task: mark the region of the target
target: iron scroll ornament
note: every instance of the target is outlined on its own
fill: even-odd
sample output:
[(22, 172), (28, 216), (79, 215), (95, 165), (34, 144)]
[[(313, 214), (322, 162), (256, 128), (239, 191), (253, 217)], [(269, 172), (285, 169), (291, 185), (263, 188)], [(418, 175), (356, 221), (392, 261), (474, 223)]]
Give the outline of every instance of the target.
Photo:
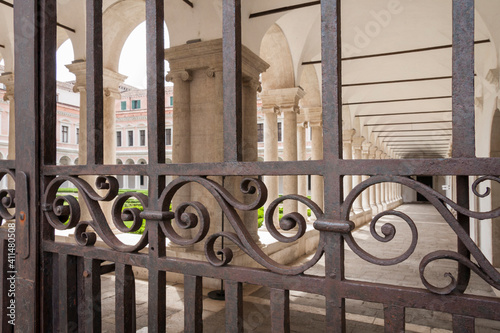
[[(248, 204), (239, 201), (221, 185), (212, 180), (202, 177), (180, 177), (169, 183), (159, 198), (161, 212), (148, 210), (148, 199), (144, 194), (128, 192), (118, 196), (118, 181), (112, 176), (101, 176), (96, 178), (96, 189), (108, 191), (102, 197), (84, 180), (78, 177), (61, 176), (54, 179), (48, 184), (44, 198), (43, 210), (49, 223), (58, 230), (67, 230), (75, 228), (75, 238), (80, 246), (94, 246), (98, 236), (110, 247), (121, 252), (137, 252), (148, 245), (148, 222), (140, 240), (134, 245), (127, 245), (121, 242), (108, 225), (106, 218), (99, 203), (115, 199), (112, 210), (113, 221), (118, 230), (126, 233), (138, 230), (144, 219), (157, 221), (165, 236), (173, 243), (184, 246), (194, 244), (205, 240), (205, 254), (209, 262), (215, 266), (227, 265), (233, 257), (232, 249), (227, 248), (215, 251), (215, 242), (220, 236), (230, 240), (257, 262), (271, 271), (285, 275), (296, 275), (302, 273), (317, 263), (323, 254), (322, 235), (315, 254), (311, 260), (299, 266), (290, 267), (274, 261), (262, 251), (246, 228), (237, 211), (249, 211), (256, 210), (263, 206), (267, 199), (267, 189), (262, 181), (254, 178), (246, 178), (241, 181), (240, 188), (244, 195), (252, 195), (256, 198)], [(207, 237), (210, 226), (210, 214), (204, 205), (199, 202), (185, 202), (177, 206), (173, 212), (169, 210), (177, 190), (190, 183), (197, 183), (204, 187), (215, 199), (235, 232), (218, 232)], [(266, 214), (266, 225), (271, 235), (279, 241), (290, 243), (302, 237), (306, 229), (305, 218), (296, 212), (285, 215), (279, 222), (282, 230), (290, 230), (298, 226), (297, 234), (291, 237), (281, 234), (274, 226), (272, 216), (279, 203), (285, 200), (295, 200), (301, 202), (310, 208), (318, 219), (324, 214), (317, 205), (306, 197), (294, 195), (280, 197), (272, 202)], [(57, 196), (58, 189), (66, 181), (72, 182), (78, 190), (80, 201), (72, 196)], [(176, 232), (173, 223), (182, 229), (193, 229), (198, 227), (198, 232), (191, 238), (184, 238)], [(133, 196), (142, 204), (144, 211), (133, 208), (123, 208), (126, 201)], [(82, 200), (86, 204), (92, 220), (80, 221)], [(133, 221), (129, 227), (125, 225), (124, 221)], [(88, 232), (89, 227), (94, 230)]]
[[(221, 185), (212, 180), (201, 177), (179, 177), (167, 186), (160, 197), (161, 206), (163, 211), (168, 209), (176, 192), (183, 186), (189, 183), (197, 183), (203, 186), (217, 202), (226, 218), (233, 228), (235, 232), (221, 232), (210, 235), (205, 241), (205, 254), (208, 261), (215, 266), (223, 266), (228, 264), (234, 256), (230, 247), (215, 251), (215, 241), (220, 237), (226, 237), (257, 262), (271, 271), (285, 275), (299, 275), (317, 263), (323, 254), (322, 237), (315, 254), (311, 260), (299, 266), (292, 267), (278, 263), (265, 254), (249, 233), (237, 211), (251, 211), (262, 207), (267, 200), (267, 190), (264, 183), (260, 180), (252, 178), (245, 178), (241, 181), (240, 188), (243, 194), (254, 195), (255, 199), (250, 203), (246, 204), (239, 201)], [(173, 243), (180, 245), (188, 245), (202, 241), (207, 235), (209, 227), (209, 214), (205, 207), (199, 202), (182, 203), (175, 211), (175, 220), (178, 226), (184, 229), (190, 229), (196, 227), (199, 223), (199, 232), (191, 239), (186, 239), (182, 237), (174, 230), (171, 219), (160, 224), (163, 232)], [(313, 202), (306, 197), (295, 195), (280, 197), (272, 202), (265, 216), (266, 225), (271, 235), (278, 240), (284, 242), (291, 242), (303, 236), (306, 226), (305, 218), (298, 213), (286, 214), (280, 221), (282, 229), (289, 230), (297, 226), (299, 231), (295, 236), (289, 237), (280, 234), (274, 226), (272, 219), (273, 213), (279, 203), (285, 200), (297, 200), (308, 206), (317, 217), (323, 216), (321, 209)], [(188, 206), (194, 207), (198, 215), (184, 212)]]
[[(347, 197), (342, 207), (342, 217), (348, 222), (349, 214), (354, 201), (364, 190), (373, 185), (385, 182), (399, 183), (416, 191), (425, 197), (437, 210), (457, 235), (475, 259), (477, 264), (473, 262), (468, 258), (456, 252), (450, 251), (436, 251), (428, 254), (421, 260), (419, 268), (421, 281), (427, 289), (438, 294), (449, 294), (458, 290), (458, 281), (450, 272), (443, 275), (451, 280), (446, 287), (437, 287), (431, 284), (424, 276), (425, 270), (431, 262), (442, 259), (453, 260), (468, 267), (493, 287), (500, 290), (500, 274), (491, 264), (460, 224), (457, 219), (446, 205), (448, 205), (461, 214), (479, 220), (495, 218), (500, 216), (500, 207), (488, 212), (474, 212), (461, 206), (438, 192), (410, 178), (395, 176), (372, 176), (354, 188)], [(374, 217), (370, 226), (371, 233), (377, 241), (386, 242), (392, 240), (396, 232), (395, 226), (387, 222), (381, 229), (383, 236), (376, 233), (375, 226), (378, 220), (385, 215), (393, 215), (402, 218), (410, 227), (412, 234), (412, 240), (407, 250), (398, 257), (387, 259), (375, 257), (361, 248), (354, 239), (352, 233), (344, 233), (344, 238), (352, 250), (361, 258), (371, 263), (379, 265), (393, 265), (404, 261), (414, 252), (418, 239), (418, 234), (413, 220), (405, 214), (395, 211), (386, 211)], [(472, 191), (475, 195), (483, 198), (491, 194), (488, 187), (484, 193), (479, 193), (477, 186), (487, 180), (500, 182), (500, 177), (485, 176), (477, 179), (472, 186)]]

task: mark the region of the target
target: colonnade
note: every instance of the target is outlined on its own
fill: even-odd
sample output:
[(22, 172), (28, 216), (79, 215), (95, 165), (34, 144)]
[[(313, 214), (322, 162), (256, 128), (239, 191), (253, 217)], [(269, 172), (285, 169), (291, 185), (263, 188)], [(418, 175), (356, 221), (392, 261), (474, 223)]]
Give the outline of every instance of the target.
[[(278, 115), (282, 114), (283, 122), (282, 136), (283, 148), (282, 157), (284, 161), (306, 160), (306, 128), (311, 127), (311, 160), (319, 160), (323, 158), (323, 144), (321, 116), (321, 107), (307, 107), (299, 106), (299, 101), (306, 93), (299, 87), (292, 88), (267, 90), (260, 95), (262, 103), (262, 110), (264, 114), (264, 161), (278, 161)], [(400, 185), (391, 183), (385, 183), (371, 186), (355, 199), (352, 206), (351, 218), (357, 225), (370, 221), (373, 216), (385, 210), (394, 208), (402, 203), (401, 189)], [(388, 159), (389, 155), (361, 136), (357, 135), (355, 129), (345, 129), (343, 133), (343, 159)], [(283, 194), (298, 194), (308, 196), (306, 175), (283, 177)], [(324, 204), (324, 186), (322, 176), (312, 174), (311, 181), (311, 199), (322, 208)], [(278, 177), (270, 176), (264, 178), (268, 191), (269, 197), (266, 208), (279, 196), (279, 188)], [(344, 176), (344, 195), (347, 196), (355, 186), (368, 179), (367, 175)], [(307, 207), (292, 200), (286, 200), (283, 205), (283, 213), (299, 212), (305, 217)], [(302, 112), (300, 119), (296, 116)], [(278, 221), (276, 215), (273, 221)]]

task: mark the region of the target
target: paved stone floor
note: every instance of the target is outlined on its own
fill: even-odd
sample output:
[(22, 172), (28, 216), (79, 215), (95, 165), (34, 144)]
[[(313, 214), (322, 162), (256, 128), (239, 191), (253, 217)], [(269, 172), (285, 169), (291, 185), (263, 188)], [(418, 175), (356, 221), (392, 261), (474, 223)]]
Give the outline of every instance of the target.
[[(419, 263), (422, 257), (435, 250), (456, 249), (456, 235), (431, 205), (402, 205), (397, 209), (409, 215), (416, 223), (418, 229), (419, 241), (414, 254), (406, 261), (395, 266), (383, 267), (370, 264), (361, 259), (346, 246), (346, 278), (415, 287), (423, 287), (418, 272)], [(325, 312), (325, 304), (324, 297), (305, 293), (292, 291), (290, 301), (292, 332), (324, 332)], [(391, 222), (396, 228), (397, 232), (394, 240), (388, 243), (380, 243), (372, 238), (368, 224), (355, 232), (356, 241), (369, 253), (383, 257), (393, 257), (405, 251), (410, 241), (410, 230), (406, 223), (398, 218), (390, 216), (379, 222)], [(269, 291), (264, 287), (246, 285), (244, 291), (244, 314), (245, 332), (270, 332)], [(383, 332), (383, 305), (347, 299), (347, 332)], [(406, 309), (406, 332), (451, 332), (451, 315), (443, 313), (412, 309)], [(167, 285), (167, 332), (182, 332), (184, 319), (183, 306), (183, 286), (179, 284)], [(204, 332), (224, 332), (224, 302), (212, 300), (207, 297), (208, 290), (204, 290), (203, 306)], [(114, 332), (114, 278), (110, 273), (102, 277), (103, 332)], [(147, 332), (147, 282), (136, 280), (137, 327), (138, 332)], [(429, 267), (426, 276), (431, 281), (443, 285), (449, 282), (443, 278), (443, 273), (456, 271), (456, 266), (453, 262), (441, 261), (438, 266)], [(488, 296), (495, 296), (493, 289), (473, 273), (470, 285), (466, 293)], [(500, 323), (482, 320), (476, 320), (476, 332), (500, 332)], [(306, 273), (315, 275), (324, 275), (324, 260), (320, 262)], [(304, 257), (299, 261), (305, 261), (309, 257)]]

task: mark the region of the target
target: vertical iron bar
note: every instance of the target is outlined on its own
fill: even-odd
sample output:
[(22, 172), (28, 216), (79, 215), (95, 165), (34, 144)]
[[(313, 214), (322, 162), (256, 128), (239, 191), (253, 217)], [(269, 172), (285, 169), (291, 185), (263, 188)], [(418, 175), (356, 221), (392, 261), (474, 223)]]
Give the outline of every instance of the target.
[[(40, 6), (40, 71), (41, 75), (40, 80), (40, 108), (42, 115), (40, 120), (41, 130), (40, 144), (42, 151), (42, 161), (43, 165), (56, 165), (56, 61), (57, 39), (57, 9), (56, 0), (39, 0)], [(58, 308), (53, 303), (58, 299), (54, 297), (59, 289), (52, 287), (59, 285), (54, 283), (54, 277), (57, 277), (57, 271), (54, 262), (58, 258), (56, 254), (41, 252), (41, 281), (40, 285), (41, 305), (41, 331), (46, 332), (56, 331), (54, 327), (59, 321), (57, 312)], [(54, 240), (54, 230), (42, 215), (40, 240)], [(43, 195), (44, 187), (41, 187), (40, 195)], [(76, 322), (71, 324), (77, 326)], [(78, 328), (75, 326), (73, 331)], [(40, 178), (46, 181), (46, 178)], [(74, 273), (76, 274), (76, 265)]]
[(224, 0), (223, 11), (223, 77), (224, 127), (224, 161), (242, 161), (242, 57), (241, 34), (241, 0)]
[(474, 92), (474, 0), (453, 0), (453, 98), (452, 105), (453, 109), (452, 118), (453, 125), (452, 148), (452, 158), (471, 158), (475, 157), (475, 115)]
[(84, 310), (84, 332), (90, 333), (101, 332), (101, 290), (100, 267), (101, 261), (90, 258), (83, 258), (84, 269), (82, 279), (83, 279), (84, 295), (85, 303)]
[(77, 282), (77, 262), (76, 257), (63, 254), (58, 254), (59, 264), (59, 283), (58, 287), (59, 293), (59, 332), (73, 332), (78, 330), (78, 311), (77, 288), (76, 280)]
[(103, 58), (102, 15), (102, 0), (86, 0), (86, 17), (87, 21), (86, 38), (86, 46), (87, 68), (86, 79), (87, 101), (87, 165), (103, 164)]
[(203, 332), (203, 324), (202, 315), (203, 309), (202, 296), (202, 277), (198, 276), (193, 276), (185, 275), (184, 278), (184, 331), (187, 332), (199, 333)]
[(119, 263), (115, 263), (115, 319), (116, 331), (119, 332), (129, 333), (136, 332), (136, 311), (135, 288), (135, 278), (132, 270), (132, 266)]
[[(456, 176), (457, 196), (457, 204), (465, 209), (469, 209), (469, 176)], [(457, 287), (457, 291), (462, 292), (462, 293), (467, 289), (471, 275), (470, 270), (467, 266), (459, 263), (458, 266)], [(469, 234), (470, 230), (470, 222), (469, 217), (458, 212), (457, 213), (457, 219), (460, 224), (465, 231)], [(470, 252), (468, 249), (458, 236), (457, 238), (457, 252), (465, 256), (465, 257), (470, 258)]]
[(41, 125), (43, 129), (41, 139), (41, 145), (43, 152), (42, 158), (45, 165), (56, 165), (56, 69), (57, 33), (57, 15), (56, 0), (40, 0), (40, 3), (43, 8), (41, 18), (40, 73), (42, 72), (40, 88), (40, 101), (41, 111), (43, 115), (41, 118)]
[(452, 319), (453, 323), (453, 332), (456, 333), (474, 333), (475, 331), (475, 319), (476, 318), (472, 317), (457, 315), (453, 315)]
[(405, 308), (400, 306), (388, 305), (384, 305), (384, 320), (385, 332), (389, 333), (392, 332), (405, 332)]
[(40, 18), (44, 3), (36, 1), (23, 1), (15, 3), (14, 12), (15, 76), (15, 89), (16, 93), (15, 114), (15, 119), (22, 120), (15, 122), (16, 162), (16, 242), (17, 246), (16, 267), (17, 271), (16, 288), (16, 331), (23, 332), (32, 332), (39, 328), (40, 322), (40, 284), (39, 245), (40, 229), (38, 204), (39, 200), (40, 158), (40, 138), (39, 85), (41, 76), (39, 68), (40, 52)]
[(282, 290), (273, 288), (270, 292), (271, 316), (271, 324), (272, 332), (290, 332), (290, 318), (289, 295), (289, 290)]
[[(165, 177), (157, 174), (157, 165), (165, 163), (165, 132), (164, 67), (164, 0), (146, 0), (146, 29), (147, 37), (148, 101), (148, 140), (149, 150), (148, 154), (149, 198), (149, 210), (161, 210), (158, 199), (165, 185)], [(166, 328), (166, 272), (158, 270), (158, 259), (166, 256), (165, 237), (157, 221), (147, 220), (149, 245), (149, 261), (148, 274), (149, 278), (148, 291), (148, 332), (165, 332)]]
[(226, 317), (226, 326), (225, 330), (232, 333), (237, 332), (243, 332), (243, 298), (242, 283), (234, 281), (226, 281), (226, 289), (225, 293), (226, 297), (225, 313)]
[[(334, 166), (338, 160), (342, 158), (342, 136), (341, 53), (341, 0), (325, 0), (321, 2), (322, 32), (322, 83), (323, 99), (322, 103), (323, 137), (324, 142), (323, 157), (325, 165)], [(344, 277), (344, 240), (340, 233), (328, 232), (325, 236), (325, 285), (327, 330), (333, 332), (345, 332), (346, 327), (345, 314), (345, 300), (338, 294)], [(325, 219), (339, 222), (341, 215), (340, 209), (343, 199), (343, 192), (342, 177), (335, 167), (324, 167), (324, 189)]]

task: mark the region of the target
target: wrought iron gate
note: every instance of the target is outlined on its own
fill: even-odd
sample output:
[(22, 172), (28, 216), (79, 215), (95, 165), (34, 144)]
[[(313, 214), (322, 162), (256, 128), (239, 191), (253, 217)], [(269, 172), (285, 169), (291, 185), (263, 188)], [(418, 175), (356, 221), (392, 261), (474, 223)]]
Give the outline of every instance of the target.
[[(326, 300), (326, 327), (327, 331), (344, 332), (346, 323), (345, 299), (356, 299), (384, 304), (386, 332), (402, 332), (405, 327), (405, 308), (436, 310), (452, 314), (454, 332), (474, 332), (475, 317), (500, 320), (499, 299), (462, 294), (468, 283), (471, 270), (496, 288), (500, 287), (500, 275), (486, 259), (467, 234), (469, 217), (483, 219), (499, 216), (500, 210), (476, 214), (468, 209), (469, 175), (481, 176), (472, 189), (477, 196), (477, 184), (485, 180), (499, 181), (500, 159), (475, 157), (474, 100), (474, 0), (453, 0), (453, 157), (441, 160), (343, 160), (341, 127), (340, 0), (321, 1), (322, 25), (324, 159), (319, 161), (287, 162), (242, 162), (241, 24), (240, 0), (223, 0), (224, 78), (224, 163), (165, 164), (164, 135), (164, 91), (163, 0), (146, 0), (148, 68), (148, 123), (149, 165), (103, 165), (102, 0), (87, 0), (87, 83), (88, 137), (87, 164), (78, 166), (56, 166), (56, 99), (55, 63), (56, 43), (56, 0), (17, 1), (15, 6), (16, 78), (16, 118), (24, 120), (16, 123), (16, 161), (1, 161), (2, 168), (16, 179), (15, 199), (17, 235), (16, 332), (101, 331), (100, 274), (108, 269), (102, 262), (113, 262), (116, 278), (116, 329), (121, 332), (133, 332), (134, 294), (133, 266), (147, 268), (149, 277), (148, 332), (164, 332), (167, 325), (165, 298), (166, 271), (184, 274), (185, 284), (185, 332), (202, 332), (202, 306), (201, 283), (204, 276), (226, 281), (226, 332), (242, 332), (242, 283), (264, 285), (271, 289), (272, 331), (290, 331), (289, 291), (294, 290), (323, 295)], [(354, 197), (371, 185), (384, 182), (400, 183), (416, 190), (433, 204), (457, 234), (459, 246), (456, 251), (431, 252), (420, 264), (420, 273), (427, 290), (348, 280), (344, 276), (344, 240), (360, 256), (370, 262), (385, 266), (404, 261), (414, 248), (417, 238), (416, 232), (408, 251), (399, 257), (388, 260), (379, 259), (361, 250), (352, 237), (353, 224), (348, 219)], [(280, 265), (265, 255), (252, 240), (237, 214), (237, 210), (254, 210), (263, 205), (267, 196), (265, 185), (258, 178), (244, 178), (241, 190), (255, 199), (251, 204), (244, 204), (207, 176), (298, 175), (323, 175), (325, 187), (325, 212), (307, 198), (293, 195), (275, 199), (275, 203), (288, 199), (305, 203), (319, 217), (313, 225), (321, 234), (317, 252), (310, 262), (298, 267)], [(173, 211), (169, 208), (174, 193), (190, 181), (204, 186), (218, 202), (235, 231), (208, 235), (209, 215), (202, 205), (187, 202)], [(429, 263), (444, 258), (457, 261), (460, 267), (458, 276), (445, 288), (437, 288), (425, 280), (423, 272)], [(414, 175), (455, 175), (458, 183), (457, 203), (410, 179)], [(98, 202), (114, 200), (113, 219), (120, 231), (133, 231), (146, 218), (146, 232), (135, 246), (126, 246), (111, 231)], [(165, 238), (177, 244), (191, 244), (204, 240), (208, 263), (166, 257)], [(223, 260), (215, 247), (215, 240), (220, 237), (229, 239), (267, 269), (244, 268), (230, 265), (231, 251), (225, 248)], [(8, 323), (8, 296), (9, 246), (8, 229), (1, 229), (2, 279), (2, 332), (14, 329)], [(149, 196), (135, 193), (118, 195), (118, 181), (109, 175), (145, 175), (149, 177)], [(342, 180), (344, 175), (371, 175), (370, 179), (357, 187), (343, 200)], [(65, 181), (71, 181), (79, 190), (80, 202), (71, 197), (57, 197), (57, 189)], [(76, 244), (58, 243), (54, 237), (54, 229), (75, 229)], [(191, 240), (182, 239), (171, 226), (174, 222), (189, 228), (198, 225), (199, 234)], [(3, 191), (0, 212), (5, 220), (9, 218), (7, 208), (14, 205), (14, 191)], [(325, 277), (304, 275), (304, 271), (314, 265), (323, 255), (325, 259)], [(144, 207), (143, 211), (121, 209), (128, 197), (136, 197)], [(86, 222), (80, 219), (80, 206), (87, 206), (92, 218)], [(93, 190), (84, 175), (95, 175), (98, 192)], [(304, 227), (303, 217), (289, 216), (300, 229)], [(98, 235), (110, 248), (93, 246)], [(197, 218), (183, 212), (188, 206), (197, 211)], [(169, 184), (165, 184), (166, 175), (181, 176)], [(124, 220), (133, 222), (131, 228), (125, 225)], [(148, 246), (148, 253), (137, 252)], [(456, 218), (448, 207), (457, 211)]]

